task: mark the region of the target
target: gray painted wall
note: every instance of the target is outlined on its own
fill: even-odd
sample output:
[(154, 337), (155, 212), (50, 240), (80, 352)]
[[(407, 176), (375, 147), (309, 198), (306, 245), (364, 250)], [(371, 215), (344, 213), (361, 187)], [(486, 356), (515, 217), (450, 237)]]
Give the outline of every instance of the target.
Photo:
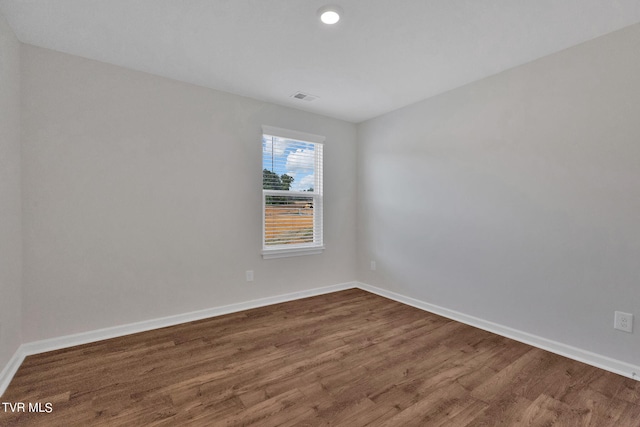
[[(612, 330), (614, 309), (640, 314), (640, 227), (636, 224), (640, 214), (640, 81), (640, 26), (635, 26), (355, 126), (347, 123), (38, 48), (20, 44), (0, 18), (0, 162), (0, 248), (2, 297), (0, 301), (0, 366), (4, 366), (20, 343), (97, 329), (358, 279), (405, 295), (631, 363), (639, 363), (640, 342), (632, 335)], [(327, 136), (325, 227), (327, 249), (324, 255), (265, 261), (260, 258), (260, 127), (263, 123)], [(245, 270), (254, 269), (256, 281), (248, 285), (243, 279)], [(368, 271), (370, 259), (378, 262), (377, 272)], [(20, 159), (20, 110), (22, 117), (22, 163)], [(21, 215), (21, 164), (24, 209)], [(21, 261), (24, 267), (21, 303)]]
[[(355, 280), (355, 201), (356, 127), (352, 124), (35, 47), (24, 44), (22, 52), (25, 262), (24, 289), (24, 338), (26, 342), (151, 319)], [(325, 252), (321, 255), (269, 260), (261, 259), (261, 160), (261, 128), (264, 124), (326, 136), (325, 151)], [(255, 282), (245, 282), (245, 269), (255, 271)]]
[(2, 15), (0, 13), (0, 372), (2, 370), (21, 343), (21, 277), (22, 271), (21, 262), (22, 254), (21, 229), (20, 106), (20, 44)]
[[(360, 280), (401, 294), (630, 363), (640, 364), (639, 324), (633, 335), (613, 330), (614, 309), (640, 315), (640, 35), (639, 24), (570, 49), (360, 124), (358, 131), (358, 276)], [(369, 260), (377, 260), (377, 271), (369, 271)]]

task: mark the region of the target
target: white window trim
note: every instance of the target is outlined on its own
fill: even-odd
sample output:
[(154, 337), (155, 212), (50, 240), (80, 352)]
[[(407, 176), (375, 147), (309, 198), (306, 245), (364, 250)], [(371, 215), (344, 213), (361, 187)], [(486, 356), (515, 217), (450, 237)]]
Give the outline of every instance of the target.
[(275, 127), (271, 126), (263, 125), (262, 128), (262, 133), (288, 139), (297, 140), (305, 142), (318, 143), (324, 143), (326, 138), (323, 136), (308, 133), (292, 130)]
[[(264, 248), (265, 222), (265, 194), (263, 189), (262, 196), (262, 239), (263, 243), (262, 254), (263, 259), (273, 259), (309, 255), (314, 255), (321, 254), (325, 248), (324, 244), (319, 246), (299, 245), (287, 245), (287, 247)], [(315, 143), (324, 144), (326, 138), (323, 136), (287, 129), (264, 125), (262, 127), (262, 134), (264, 134), (300, 141)], [(324, 194), (316, 200), (318, 204), (323, 205)], [(320, 188), (319, 182), (320, 176), (316, 174), (317, 181), (315, 188)], [(318, 226), (314, 217), (314, 228)], [(300, 194), (308, 197), (308, 194), (302, 193)], [(323, 206), (321, 211), (324, 212)], [(325, 230), (322, 230), (323, 235)], [(292, 193), (286, 192), (290, 195)]]
[(282, 249), (272, 249), (264, 250), (263, 248), (262, 255), (263, 259), (271, 259), (291, 257), (298, 256), (311, 255), (315, 255), (320, 254), (324, 251), (325, 247), (323, 246), (318, 246), (316, 247), (306, 247)]

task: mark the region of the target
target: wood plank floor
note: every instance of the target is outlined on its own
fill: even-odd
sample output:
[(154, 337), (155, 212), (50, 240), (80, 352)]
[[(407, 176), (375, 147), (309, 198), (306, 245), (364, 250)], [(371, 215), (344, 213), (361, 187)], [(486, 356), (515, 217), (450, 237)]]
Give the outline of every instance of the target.
[(577, 362), (359, 290), (348, 290), (90, 344), (27, 357), (1, 400), (5, 402), (51, 402), (52, 413), (5, 413), (0, 406), (1, 426), (185, 426), (494, 426), (640, 426), (640, 382)]

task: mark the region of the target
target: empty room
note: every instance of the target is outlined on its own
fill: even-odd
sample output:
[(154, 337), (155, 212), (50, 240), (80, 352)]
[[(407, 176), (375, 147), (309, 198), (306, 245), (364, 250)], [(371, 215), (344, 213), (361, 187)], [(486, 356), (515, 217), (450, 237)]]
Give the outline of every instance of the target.
[(640, 44), (640, 2), (634, 0), (199, 0), (0, 0), (0, 426), (640, 426)]

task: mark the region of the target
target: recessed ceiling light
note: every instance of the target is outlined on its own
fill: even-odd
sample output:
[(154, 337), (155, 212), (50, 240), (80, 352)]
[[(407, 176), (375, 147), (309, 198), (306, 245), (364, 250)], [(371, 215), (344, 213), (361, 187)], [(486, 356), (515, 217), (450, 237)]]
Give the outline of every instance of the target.
[(337, 23), (341, 19), (342, 10), (339, 6), (335, 5), (326, 5), (318, 10), (318, 15), (323, 23), (328, 25), (332, 25)]

